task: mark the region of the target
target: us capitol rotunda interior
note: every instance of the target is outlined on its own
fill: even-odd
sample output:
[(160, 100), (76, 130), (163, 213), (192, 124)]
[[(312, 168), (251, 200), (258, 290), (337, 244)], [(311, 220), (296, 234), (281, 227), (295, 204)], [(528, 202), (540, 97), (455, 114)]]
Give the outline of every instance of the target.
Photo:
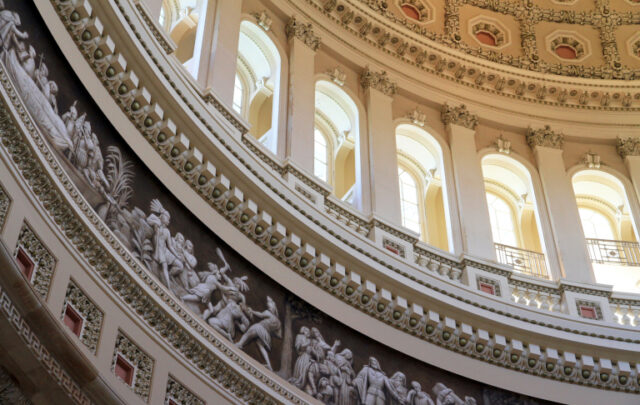
[(640, 395), (640, 0), (0, 0), (0, 404), (329, 405), (638, 405)]

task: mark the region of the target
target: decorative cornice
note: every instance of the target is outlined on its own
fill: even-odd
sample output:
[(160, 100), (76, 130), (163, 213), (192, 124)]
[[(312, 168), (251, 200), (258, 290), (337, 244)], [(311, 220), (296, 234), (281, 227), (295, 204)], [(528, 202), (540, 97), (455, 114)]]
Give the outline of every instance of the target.
[(479, 120), (477, 115), (471, 113), (464, 104), (456, 107), (452, 107), (447, 104), (443, 104), (441, 112), (441, 119), (445, 125), (457, 125), (462, 126), (469, 129), (475, 129), (477, 125)]
[(386, 71), (374, 72), (367, 66), (361, 75), (360, 79), (360, 83), (364, 90), (371, 88), (379, 91), (388, 96), (392, 96), (397, 94), (397, 84), (391, 81), (388, 76)]
[(558, 132), (554, 132), (549, 125), (544, 125), (546, 127), (534, 130), (533, 128), (529, 127), (526, 134), (527, 143), (531, 148), (540, 147), (546, 147), (558, 149), (562, 149), (564, 144), (564, 135)]
[(633, 137), (623, 138), (617, 137), (617, 151), (620, 156), (624, 159), (628, 156), (640, 156), (640, 137)]
[(285, 28), (286, 37), (290, 39), (294, 37), (302, 41), (309, 47), (314, 51), (317, 51), (321, 44), (321, 40), (318, 36), (314, 34), (313, 27), (311, 23), (305, 24), (297, 21), (296, 17), (292, 17), (288, 22)]

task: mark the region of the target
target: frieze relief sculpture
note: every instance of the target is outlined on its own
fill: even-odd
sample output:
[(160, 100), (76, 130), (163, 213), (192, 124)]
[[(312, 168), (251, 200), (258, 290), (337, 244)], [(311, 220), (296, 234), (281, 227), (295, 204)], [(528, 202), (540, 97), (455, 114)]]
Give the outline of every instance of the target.
[[(58, 110), (57, 83), (49, 78), (49, 71), (44, 59), (29, 43), (29, 34), (21, 29), (21, 19), (17, 12), (6, 9), (0, 0), (0, 57), (2, 64), (36, 125), (47, 139), (68, 174), (100, 217), (127, 249), (163, 284), (190, 309), (204, 320), (218, 333), (241, 349), (259, 354), (258, 359), (270, 370), (279, 365), (278, 374), (303, 391), (329, 405), (474, 405), (478, 399), (468, 396), (461, 398), (440, 381), (423, 392), (424, 382), (414, 381), (408, 382), (405, 371), (397, 370), (392, 374), (386, 372), (378, 359), (378, 353), (368, 353), (366, 347), (347, 348), (337, 339), (330, 344), (325, 341), (321, 327), (324, 315), (293, 296), (287, 295), (276, 299), (263, 291), (260, 282), (232, 267), (221, 248), (212, 245), (211, 260), (203, 259), (204, 254), (195, 248), (198, 229), (180, 232), (174, 231), (173, 215), (162, 195), (151, 198), (148, 207), (131, 206), (137, 191), (134, 185), (136, 174), (135, 165), (117, 145), (101, 146), (87, 112), (81, 113), (82, 103), (77, 100), (62, 115)], [(367, 70), (362, 78), (363, 85), (374, 87), (387, 94), (394, 94), (397, 88), (384, 73), (375, 73)], [(264, 309), (256, 310), (251, 303), (264, 302)], [(356, 361), (367, 358), (367, 362), (357, 370)], [(295, 335), (293, 322), (300, 331)]]

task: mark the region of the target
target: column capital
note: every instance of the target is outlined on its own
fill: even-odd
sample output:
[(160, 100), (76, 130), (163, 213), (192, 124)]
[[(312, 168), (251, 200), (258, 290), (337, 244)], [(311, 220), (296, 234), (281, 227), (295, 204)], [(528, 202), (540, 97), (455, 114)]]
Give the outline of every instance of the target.
[(286, 37), (290, 39), (295, 37), (303, 42), (310, 48), (315, 52), (319, 48), (321, 43), (321, 39), (313, 33), (313, 27), (311, 23), (305, 24), (296, 20), (296, 17), (292, 17), (288, 22), (285, 28)]
[(464, 127), (473, 130), (475, 130), (479, 120), (477, 115), (473, 114), (467, 109), (466, 105), (462, 104), (456, 107), (449, 106), (448, 104), (443, 104), (441, 112), (441, 119), (445, 125), (456, 125)]
[(391, 81), (387, 75), (387, 71), (374, 72), (367, 66), (363, 72), (360, 77), (360, 84), (365, 90), (371, 88), (379, 91), (388, 96), (392, 96), (397, 94), (397, 84)]
[(536, 147), (545, 147), (557, 149), (563, 149), (564, 141), (564, 137), (563, 133), (552, 131), (549, 125), (545, 125), (545, 128), (534, 129), (530, 127), (527, 130), (526, 136), (527, 142), (532, 149)]
[(620, 156), (624, 159), (628, 156), (640, 156), (640, 137), (631, 137), (625, 138), (617, 137), (617, 151)]

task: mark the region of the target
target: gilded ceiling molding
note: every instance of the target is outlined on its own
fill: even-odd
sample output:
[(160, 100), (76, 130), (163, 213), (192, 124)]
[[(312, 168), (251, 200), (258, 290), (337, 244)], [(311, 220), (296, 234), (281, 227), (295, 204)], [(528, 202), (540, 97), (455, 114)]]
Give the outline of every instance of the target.
[(620, 156), (624, 159), (628, 156), (640, 156), (640, 137), (633, 137), (623, 138), (617, 137), (617, 151)]
[[(637, 24), (640, 19), (640, 13), (621, 13), (609, 10), (607, 2), (603, 2), (594, 10), (575, 12), (542, 8), (530, 2), (498, 2), (487, 0), (447, 0), (445, 7), (445, 34), (438, 34), (428, 30), (408, 18), (399, 17), (388, 9), (387, 2), (378, 0), (346, 0), (338, 5), (336, 0), (305, 0), (308, 4), (321, 10), (326, 17), (359, 40), (363, 40), (388, 55), (437, 76), (478, 90), (538, 104), (597, 110), (627, 111), (638, 110), (640, 97), (637, 85), (624, 86), (612, 83), (595, 88), (587, 83), (575, 81), (571, 78), (579, 78), (626, 81), (638, 79), (640, 70), (620, 63), (616, 41), (611, 39), (617, 24), (612, 29), (607, 23), (628, 25)], [(578, 27), (591, 25), (602, 35), (605, 63), (599, 67), (567, 62), (550, 63), (540, 59), (539, 52), (549, 52), (547, 48), (538, 50), (535, 28), (538, 23), (569, 23)], [(465, 4), (515, 18), (520, 26), (522, 56), (514, 56), (481, 46), (471, 46), (457, 39), (459, 35), (458, 9)], [(509, 72), (492, 68), (473, 58), (479, 58), (522, 70)], [(530, 77), (527, 70), (559, 76), (544, 81)], [(430, 42), (440, 43), (461, 51), (444, 53)]]
[(564, 135), (561, 133), (555, 132), (551, 129), (549, 125), (544, 125), (546, 127), (534, 130), (533, 128), (529, 127), (527, 131), (526, 136), (527, 142), (531, 148), (540, 147), (546, 147), (558, 149), (562, 149), (564, 144)]
[(371, 88), (379, 91), (388, 96), (392, 96), (397, 94), (397, 84), (391, 81), (388, 76), (386, 71), (374, 72), (367, 66), (361, 75), (360, 79), (360, 83), (364, 90)]
[(290, 39), (294, 37), (302, 41), (309, 47), (314, 51), (318, 50), (321, 44), (321, 40), (318, 36), (314, 34), (313, 27), (311, 23), (305, 24), (298, 21), (294, 15), (288, 22), (285, 28), (286, 37)]
[(455, 125), (462, 126), (466, 128), (474, 130), (477, 126), (479, 120), (477, 115), (473, 114), (467, 109), (466, 105), (462, 104), (456, 107), (449, 106), (448, 104), (444, 104), (441, 111), (441, 119), (445, 125)]

